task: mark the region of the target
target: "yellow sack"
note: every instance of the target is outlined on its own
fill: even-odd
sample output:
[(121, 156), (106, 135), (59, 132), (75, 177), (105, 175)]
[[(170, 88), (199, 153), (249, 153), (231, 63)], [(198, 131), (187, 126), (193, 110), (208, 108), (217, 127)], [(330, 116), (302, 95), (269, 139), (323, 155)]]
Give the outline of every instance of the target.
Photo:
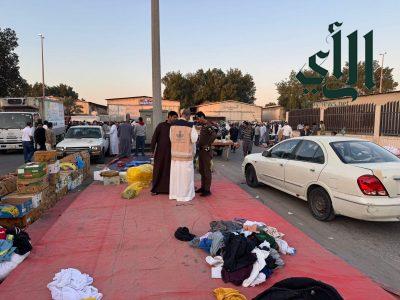
[(63, 162), (61, 163), (60, 164), (60, 169), (64, 171), (75, 170), (77, 170), (77, 166), (73, 163), (69, 162)]
[(141, 182), (135, 182), (131, 184), (122, 192), (121, 196), (126, 199), (130, 199), (134, 198), (139, 195), (139, 192), (145, 187), (143, 183)]
[(140, 182), (144, 184), (145, 186), (149, 186), (152, 180), (153, 172), (153, 166), (150, 164), (145, 164), (140, 166), (128, 168), (126, 178), (128, 183)]

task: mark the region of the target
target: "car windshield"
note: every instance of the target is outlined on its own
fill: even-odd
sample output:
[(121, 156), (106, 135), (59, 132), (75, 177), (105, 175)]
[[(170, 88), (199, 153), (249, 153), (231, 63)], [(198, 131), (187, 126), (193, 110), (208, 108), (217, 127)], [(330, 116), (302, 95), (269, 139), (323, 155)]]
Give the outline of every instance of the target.
[(101, 132), (99, 128), (83, 127), (71, 127), (67, 132), (65, 138), (81, 139), (82, 138), (101, 138)]
[(3, 129), (22, 129), (26, 127), (27, 122), (33, 122), (33, 119), (31, 114), (21, 113), (0, 113), (0, 128)]
[(363, 141), (342, 141), (340, 142), (334, 142), (330, 143), (331, 146), (342, 161), (347, 164), (371, 163), (394, 162), (400, 162), (400, 159), (385, 149), (371, 142)]

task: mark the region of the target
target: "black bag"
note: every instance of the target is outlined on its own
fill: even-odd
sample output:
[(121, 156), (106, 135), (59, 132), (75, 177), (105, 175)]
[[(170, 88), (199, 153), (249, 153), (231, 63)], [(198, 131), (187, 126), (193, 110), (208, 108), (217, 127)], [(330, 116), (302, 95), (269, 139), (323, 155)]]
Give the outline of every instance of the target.
[(311, 278), (301, 277), (294, 277), (285, 279), (277, 283), (254, 298), (252, 300), (344, 300), (335, 288), (323, 282), (315, 280)]

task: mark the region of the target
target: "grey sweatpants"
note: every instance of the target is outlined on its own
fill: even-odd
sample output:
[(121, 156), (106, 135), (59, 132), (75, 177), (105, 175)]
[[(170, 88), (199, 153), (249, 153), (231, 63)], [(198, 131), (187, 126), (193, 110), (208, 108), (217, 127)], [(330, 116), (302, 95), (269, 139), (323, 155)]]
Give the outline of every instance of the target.
[(244, 141), (242, 141), (243, 153), (244, 157), (251, 153), (252, 151), (253, 141), (242, 140)]

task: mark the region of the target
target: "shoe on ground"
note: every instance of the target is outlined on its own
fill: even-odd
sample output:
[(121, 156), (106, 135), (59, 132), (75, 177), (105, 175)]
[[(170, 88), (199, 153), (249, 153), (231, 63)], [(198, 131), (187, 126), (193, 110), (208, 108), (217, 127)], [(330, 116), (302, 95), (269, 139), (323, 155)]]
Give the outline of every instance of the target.
[(195, 192), (196, 193), (203, 193), (204, 192), (202, 188), (198, 188), (200, 189), (196, 189)]
[(199, 195), (202, 197), (206, 197), (211, 195), (211, 192), (209, 191), (204, 191)]
[(154, 196), (159, 195), (159, 193), (155, 192), (151, 192), (151, 195)]

